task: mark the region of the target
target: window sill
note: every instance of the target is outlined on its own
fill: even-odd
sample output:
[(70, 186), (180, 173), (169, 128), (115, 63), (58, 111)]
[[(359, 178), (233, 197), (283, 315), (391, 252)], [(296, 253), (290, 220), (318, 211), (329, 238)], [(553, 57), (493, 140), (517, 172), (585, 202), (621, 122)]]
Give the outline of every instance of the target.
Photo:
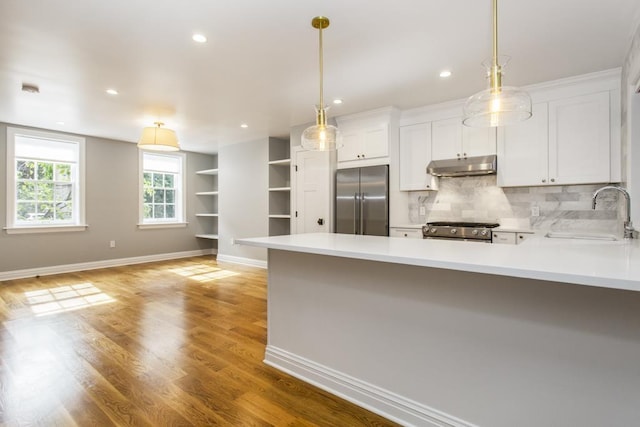
[(84, 231), (88, 228), (88, 224), (84, 224), (82, 225), (51, 225), (31, 226), (9, 227), (4, 228), (7, 234), (24, 234), (43, 233), (66, 232), (73, 232)]
[(139, 223), (138, 226), (139, 229), (152, 229), (173, 228), (183, 228), (187, 227), (188, 223), (186, 222), (174, 222), (170, 223)]

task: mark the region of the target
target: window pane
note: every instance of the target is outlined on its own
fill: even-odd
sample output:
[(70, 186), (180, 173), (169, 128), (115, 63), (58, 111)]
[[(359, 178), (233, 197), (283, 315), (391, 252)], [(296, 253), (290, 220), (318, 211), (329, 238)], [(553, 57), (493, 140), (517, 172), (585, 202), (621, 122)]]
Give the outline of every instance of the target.
[(146, 172), (143, 175), (143, 186), (146, 187), (151, 187), (152, 185), (152, 173)]
[(72, 219), (72, 203), (58, 203), (55, 207), (55, 215), (57, 220), (62, 220), (67, 221)]
[(72, 184), (56, 184), (55, 187), (54, 200), (58, 202), (63, 201), (70, 201), (72, 198)]
[(153, 201), (153, 196), (154, 190), (151, 188), (145, 188), (144, 193), (144, 203), (152, 203)]
[(38, 219), (43, 220), (41, 219), (50, 220), (54, 219), (54, 215), (53, 206), (51, 203), (37, 203), (37, 211)]
[(164, 205), (153, 205), (154, 207), (153, 212), (154, 210), (154, 218), (165, 218)]
[(165, 174), (164, 179), (164, 187), (169, 188), (174, 188), (174, 175), (172, 174)]
[(143, 207), (143, 215), (145, 219), (153, 218), (152, 217), (152, 215), (153, 209), (151, 204), (147, 204), (145, 203)]
[(38, 162), (37, 167), (37, 179), (40, 180), (48, 180), (52, 181), (53, 179), (53, 163), (50, 163)]
[(42, 202), (49, 201), (53, 201), (54, 199), (53, 194), (54, 184), (48, 183), (37, 183), (37, 199)]
[(29, 161), (19, 160), (16, 165), (17, 175), (17, 179), (35, 179), (35, 162)]
[(31, 182), (18, 182), (17, 189), (17, 199), (24, 201), (30, 201), (35, 200), (36, 195), (35, 194), (35, 183)]
[(35, 203), (29, 202), (18, 202), (16, 211), (17, 215), (17, 219), (23, 221), (29, 221), (37, 219), (36, 212)]
[(175, 203), (175, 190), (166, 190), (165, 193), (165, 202), (168, 203)]
[(164, 203), (165, 199), (164, 196), (164, 190), (154, 190), (154, 198), (153, 202), (156, 203)]
[(57, 181), (70, 182), (71, 180), (71, 165), (65, 164), (56, 164), (55, 167), (55, 180)]
[(163, 186), (163, 174), (155, 173), (153, 175), (153, 187), (160, 188), (164, 187)]
[(166, 205), (166, 218), (175, 219), (175, 205)]

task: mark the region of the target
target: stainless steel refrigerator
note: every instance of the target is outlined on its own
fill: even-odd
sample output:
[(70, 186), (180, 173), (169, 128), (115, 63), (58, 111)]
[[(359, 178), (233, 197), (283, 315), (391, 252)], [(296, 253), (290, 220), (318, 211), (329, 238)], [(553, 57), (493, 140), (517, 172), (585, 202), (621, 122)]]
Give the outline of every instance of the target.
[(388, 165), (341, 169), (336, 172), (335, 233), (388, 236), (389, 232), (388, 173)]

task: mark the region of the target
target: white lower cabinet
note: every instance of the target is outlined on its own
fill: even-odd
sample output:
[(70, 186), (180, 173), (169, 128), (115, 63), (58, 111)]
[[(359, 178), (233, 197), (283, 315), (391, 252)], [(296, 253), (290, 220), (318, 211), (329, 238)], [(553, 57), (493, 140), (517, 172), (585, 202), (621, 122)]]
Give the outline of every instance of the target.
[(389, 231), (390, 238), (391, 237), (411, 238), (422, 239), (423, 237), (421, 229), (411, 228), (401, 228), (391, 227)]
[(602, 183), (609, 182), (611, 177), (610, 168), (611, 133), (610, 122), (610, 91), (603, 91), (590, 94), (534, 104), (532, 118), (523, 123), (500, 129), (498, 143), (498, 185), (503, 187)]

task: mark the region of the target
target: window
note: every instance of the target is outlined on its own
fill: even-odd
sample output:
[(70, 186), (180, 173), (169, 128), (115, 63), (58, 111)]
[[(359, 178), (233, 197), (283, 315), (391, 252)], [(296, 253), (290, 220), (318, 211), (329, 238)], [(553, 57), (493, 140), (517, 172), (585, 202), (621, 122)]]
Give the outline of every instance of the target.
[(183, 176), (184, 166), (184, 154), (159, 154), (140, 151), (141, 166), (140, 203), (140, 227), (169, 226), (186, 226), (184, 219), (184, 180)]
[(7, 224), (6, 229), (8, 233), (17, 233), (84, 230), (86, 227), (84, 215), (84, 138), (62, 134), (8, 127), (7, 132)]

